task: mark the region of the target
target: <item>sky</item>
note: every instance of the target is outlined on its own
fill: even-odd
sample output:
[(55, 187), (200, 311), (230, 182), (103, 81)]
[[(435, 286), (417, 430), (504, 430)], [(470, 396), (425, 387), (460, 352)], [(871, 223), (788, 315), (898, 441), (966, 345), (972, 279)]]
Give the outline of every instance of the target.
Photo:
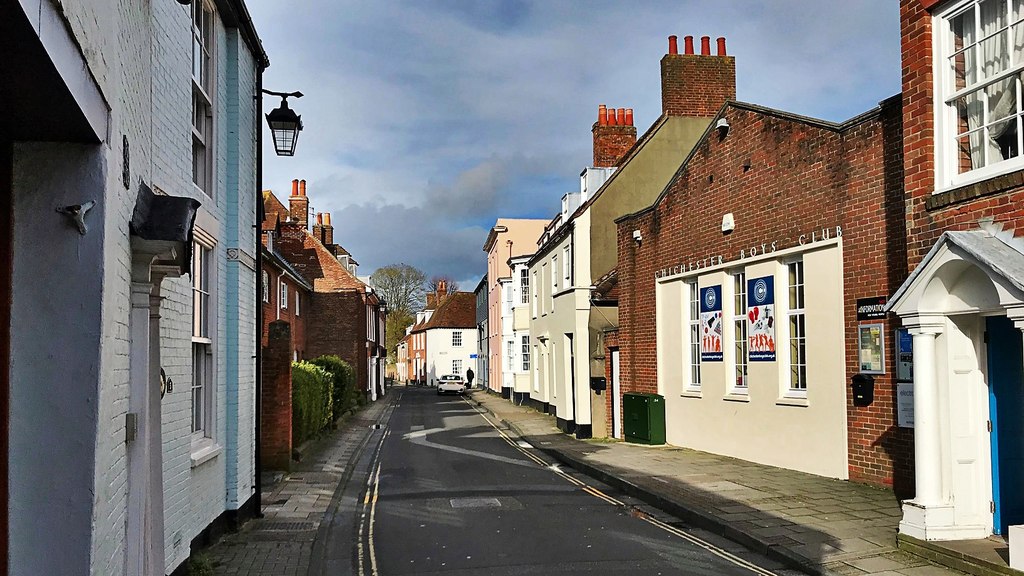
[[(354, 255), (362, 276), (390, 263), (409, 263), (431, 276), (455, 278), (463, 290), (472, 290), (487, 269), (483, 243), (496, 218), (552, 218), (564, 193), (578, 191), (580, 171), (592, 163), (592, 127), (600, 104), (633, 109), (639, 135), (660, 115), (660, 59), (667, 52), (669, 36), (699, 36), (726, 37), (728, 53), (736, 58), (737, 100), (827, 120), (843, 122), (900, 91), (899, 3), (889, 0), (824, 1), (820, 0), (677, 0), (671, 1), (527, 0), (305, 0), (301, 2), (246, 1), (271, 64), (264, 75), (264, 88), (280, 92), (302, 91), (305, 97), (288, 101), (304, 122), (294, 157), (275, 157), (267, 128), (264, 135), (264, 186), (286, 202), (292, 179), (305, 179), (312, 209), (331, 213), (335, 240)], [(280, 103), (268, 95), (263, 100), (265, 113)]]

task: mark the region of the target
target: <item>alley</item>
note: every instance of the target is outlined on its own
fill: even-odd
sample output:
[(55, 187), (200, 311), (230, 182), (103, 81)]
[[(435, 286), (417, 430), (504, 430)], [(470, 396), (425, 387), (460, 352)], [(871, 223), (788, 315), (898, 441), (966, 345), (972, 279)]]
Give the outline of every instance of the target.
[[(349, 520), (333, 522), (326, 562), (330, 573), (385, 574), (549, 574), (553, 573), (650, 574), (769, 574), (776, 565), (741, 548), (685, 526), (653, 510), (647, 510), (605, 486), (554, 466), (534, 449), (501, 431), (487, 413), (460, 397), (437, 397), (430, 388), (404, 388), (376, 454), (365, 470), (367, 481), (349, 483), (366, 492), (354, 501), (356, 513), (339, 515)], [(339, 534), (358, 534), (357, 544)]]

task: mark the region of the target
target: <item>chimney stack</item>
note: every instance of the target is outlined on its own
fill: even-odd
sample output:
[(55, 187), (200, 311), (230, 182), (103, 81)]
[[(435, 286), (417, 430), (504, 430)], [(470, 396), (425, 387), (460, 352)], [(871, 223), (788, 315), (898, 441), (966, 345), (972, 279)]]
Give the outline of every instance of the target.
[(618, 162), (635, 143), (637, 138), (637, 131), (633, 123), (633, 110), (624, 108), (609, 109), (604, 105), (599, 105), (598, 120), (592, 128), (594, 148), (593, 167), (614, 167)]
[(306, 184), (305, 180), (293, 180), (293, 192), (289, 199), (289, 209), (291, 221), (296, 223), (304, 229), (308, 229), (308, 216), (309, 202), (306, 193)]
[(679, 55), (674, 37), (669, 37), (669, 52), (661, 60), (663, 114), (668, 116), (699, 117), (712, 118), (725, 102), (736, 99), (735, 58), (726, 55), (725, 38), (717, 38), (717, 55), (711, 55), (710, 36), (701, 36), (701, 54), (694, 54), (694, 36), (685, 36), (684, 41), (684, 53)]
[(312, 232), (314, 237), (323, 242), (323, 213), (316, 213), (314, 223), (312, 227)]
[(331, 223), (331, 213), (324, 213), (323, 226), (323, 231), (324, 239), (323, 243), (325, 246), (329, 246), (333, 245), (333, 227)]
[(442, 279), (438, 281), (437, 292), (437, 302), (440, 306), (441, 301), (447, 294), (447, 285), (446, 280)]

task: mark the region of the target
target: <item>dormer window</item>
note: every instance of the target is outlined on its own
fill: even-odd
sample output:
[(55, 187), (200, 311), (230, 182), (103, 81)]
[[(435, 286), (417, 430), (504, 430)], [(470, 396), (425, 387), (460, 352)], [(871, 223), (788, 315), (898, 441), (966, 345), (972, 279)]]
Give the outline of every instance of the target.
[(1021, 74), (1024, 70), (1024, 0), (961, 0), (935, 16), (934, 40), (937, 44), (936, 76), (937, 122), (937, 188), (942, 189), (985, 179), (1024, 167), (1021, 154), (1022, 140)]

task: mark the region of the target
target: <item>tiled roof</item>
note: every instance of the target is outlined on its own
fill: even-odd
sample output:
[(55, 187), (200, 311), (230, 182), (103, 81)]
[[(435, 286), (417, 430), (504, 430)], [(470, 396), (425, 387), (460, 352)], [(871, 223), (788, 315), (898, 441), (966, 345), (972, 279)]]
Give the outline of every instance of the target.
[(470, 292), (456, 292), (443, 297), (438, 307), (430, 319), (426, 324), (425, 329), (442, 328), (476, 328), (476, 299), (474, 294)]
[(262, 224), (262, 231), (275, 230), (278, 223), (287, 221), (290, 214), (289, 209), (269, 190), (263, 190), (264, 214), (265, 218)]

